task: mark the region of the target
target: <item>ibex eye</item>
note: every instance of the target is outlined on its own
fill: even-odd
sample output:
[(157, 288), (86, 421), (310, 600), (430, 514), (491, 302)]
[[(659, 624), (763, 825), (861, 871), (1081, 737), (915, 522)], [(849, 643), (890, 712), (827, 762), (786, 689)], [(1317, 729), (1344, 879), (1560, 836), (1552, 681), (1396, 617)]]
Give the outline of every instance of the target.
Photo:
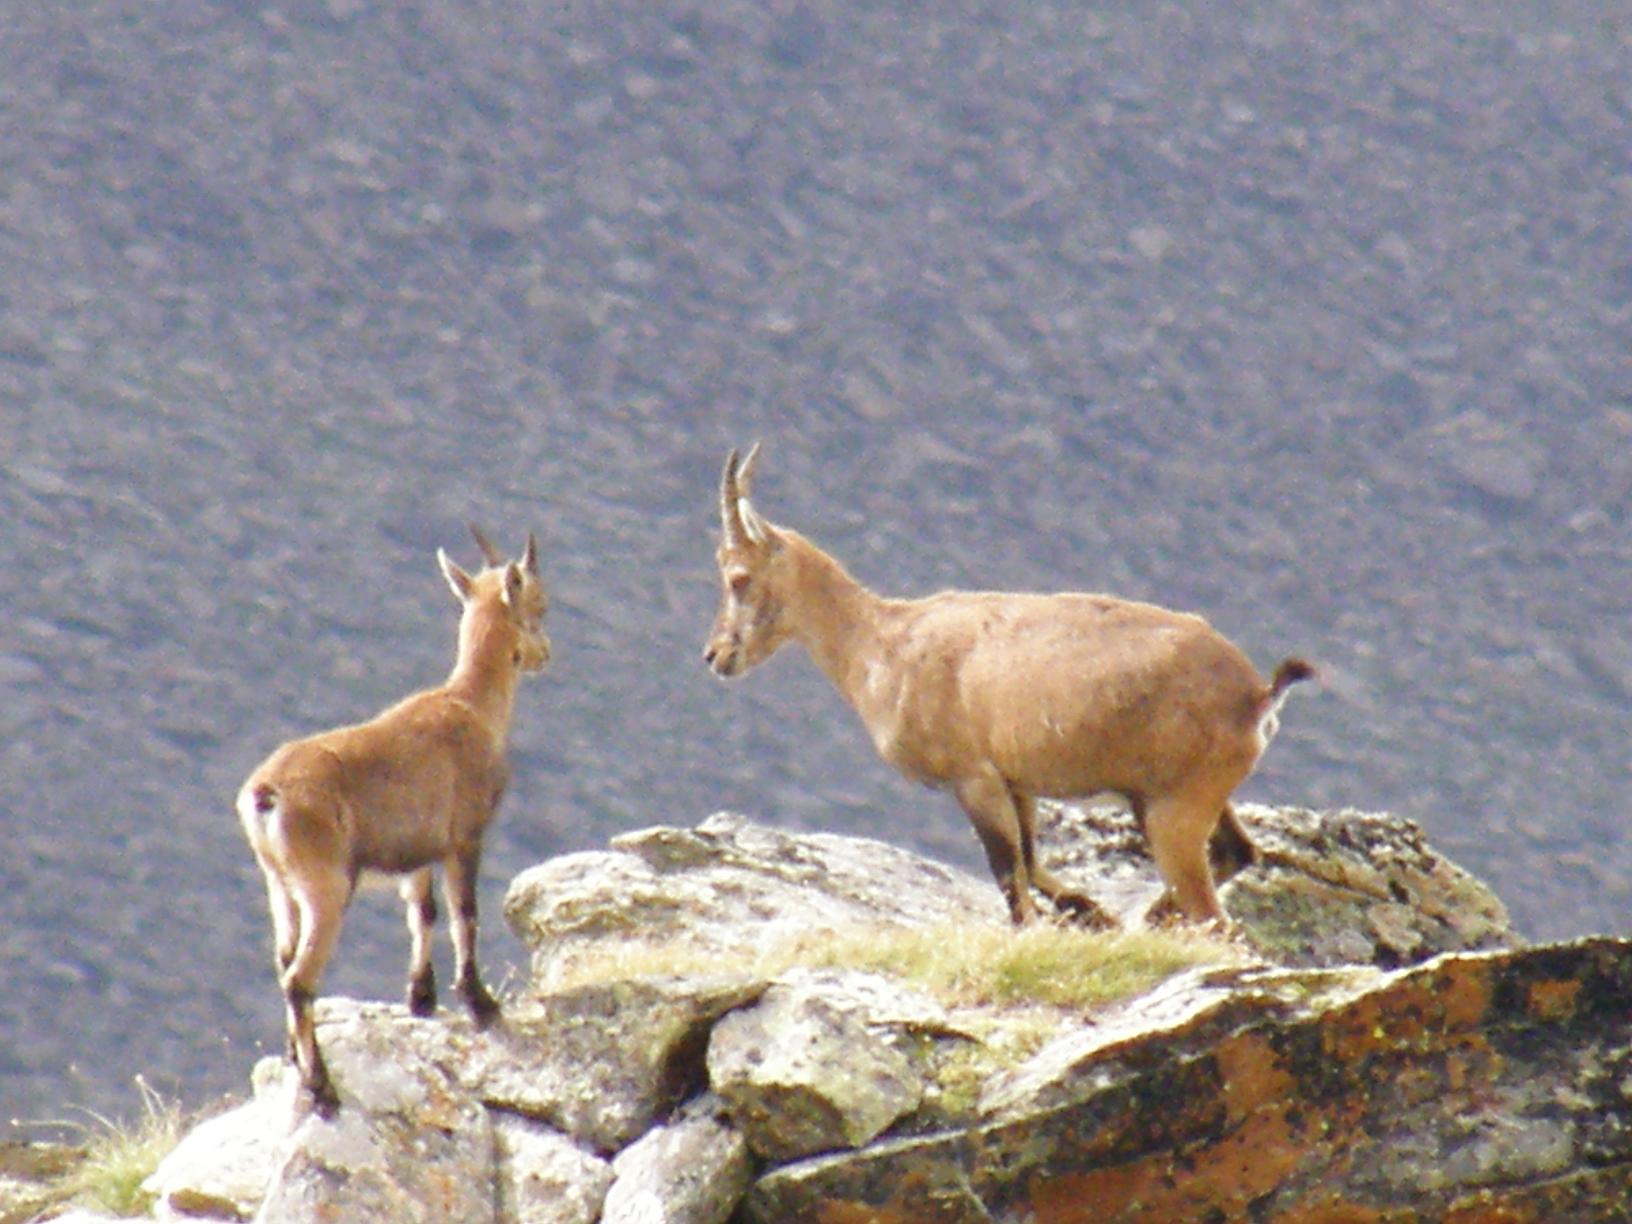
[(740, 596), (751, 586), (751, 576), (743, 572), (736, 572), (729, 576), (729, 587), (733, 593)]

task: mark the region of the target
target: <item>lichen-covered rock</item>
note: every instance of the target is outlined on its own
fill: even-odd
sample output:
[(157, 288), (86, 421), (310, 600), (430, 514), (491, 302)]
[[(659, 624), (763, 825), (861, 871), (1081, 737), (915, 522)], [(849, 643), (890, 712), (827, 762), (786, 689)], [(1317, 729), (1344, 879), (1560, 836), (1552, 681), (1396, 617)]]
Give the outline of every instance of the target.
[[(1298, 808), (1236, 804), (1240, 824), (1258, 850), (1258, 862), (1233, 877), (1222, 889), (1223, 903), (1245, 939), (1270, 960), (1287, 965), (1376, 964), (1387, 968), (1417, 963), (1444, 952), (1514, 947), (1521, 943), (1499, 898), (1482, 882), (1433, 849), (1416, 823), (1392, 815), (1354, 811), (1316, 812)], [(1061, 874), (1078, 882), (1127, 924), (1139, 921), (1162, 890), (1143, 835), (1129, 809), (1119, 804), (1076, 805), (1047, 803), (1039, 805), (1039, 853)]]
[[(815, 1153), (862, 1146), (919, 1105), (924, 1093), (924, 1074), (888, 1026), (880, 1023), (876, 995), (889, 992), (889, 985), (870, 975), (795, 972), (776, 982), (754, 1006), (731, 1013), (715, 1026), (708, 1049), (709, 1082), (756, 1155), (770, 1161), (786, 1161)], [(916, 999), (906, 1004), (917, 1011)]]
[(727, 1224), (750, 1184), (753, 1164), (744, 1138), (722, 1116), (719, 1099), (706, 1094), (688, 1106), (681, 1116), (653, 1130), (619, 1154), (613, 1163), (614, 1180), (598, 1224)]
[(877, 1144), (867, 1150), (784, 1166), (762, 1177), (749, 1196), (749, 1219), (982, 1224), (1015, 1217), (1086, 1224), (1162, 1220), (1346, 1221), (1399, 1224), (1406, 1220), (1607, 1221), (1632, 1216), (1632, 946), (1608, 939), (1528, 950), (1451, 955), (1401, 971), (1268, 971), (1231, 985), (1199, 975), (1173, 987), (1143, 1033), (1131, 1012), (1116, 1035), (1071, 1034), (1037, 1056), (1036, 1092), (996, 1094), (990, 1121), (946, 1133)]

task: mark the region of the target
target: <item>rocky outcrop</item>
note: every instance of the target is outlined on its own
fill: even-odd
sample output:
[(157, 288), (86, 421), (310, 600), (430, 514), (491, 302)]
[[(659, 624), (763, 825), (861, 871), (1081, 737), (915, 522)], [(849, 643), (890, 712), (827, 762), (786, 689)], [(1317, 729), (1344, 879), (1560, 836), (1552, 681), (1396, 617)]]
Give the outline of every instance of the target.
[(1061, 1034), (1023, 1068), (989, 1088), (979, 1124), (770, 1170), (753, 1186), (747, 1215), (755, 1221), (852, 1220), (983, 1224), (1012, 1218), (1055, 1221), (1340, 1220), (1361, 1223), (1423, 1219), (1550, 1221), (1623, 1220), (1632, 1212), (1632, 1019), (1625, 1004), (1632, 985), (1632, 950), (1623, 942), (1601, 940), (1525, 952), (1450, 955), (1401, 973), (1255, 970), (1189, 976), (1105, 1025)]
[[(1243, 939), (1137, 993), (1090, 1007), (949, 997), (875, 968), (772, 957), (774, 947), (822, 948), (862, 930), (922, 929), (953, 943), (986, 930), (1011, 939), (992, 883), (860, 838), (787, 834), (725, 814), (692, 829), (654, 828), (536, 867), (513, 882), (505, 912), (535, 953), (535, 980), (507, 1005), (502, 1028), (479, 1034), (462, 1017), (412, 1018), (400, 1006), (324, 1000), (318, 1031), (345, 1105), (333, 1122), (303, 1111), (294, 1074), (278, 1059), (261, 1063), (249, 1102), (198, 1127), (150, 1180), (159, 1219), (525, 1222), (529, 1224), (784, 1224), (1186, 1221), (1623, 1220), (1632, 1204), (1632, 944), (1610, 939), (1522, 948), (1490, 891), (1436, 853), (1411, 824), (1377, 815), (1246, 808), (1242, 818), (1263, 853), (1224, 892)], [(1127, 815), (1114, 809), (1049, 809), (1042, 843), (1059, 851), (1053, 864), (1134, 925), (1159, 888)]]

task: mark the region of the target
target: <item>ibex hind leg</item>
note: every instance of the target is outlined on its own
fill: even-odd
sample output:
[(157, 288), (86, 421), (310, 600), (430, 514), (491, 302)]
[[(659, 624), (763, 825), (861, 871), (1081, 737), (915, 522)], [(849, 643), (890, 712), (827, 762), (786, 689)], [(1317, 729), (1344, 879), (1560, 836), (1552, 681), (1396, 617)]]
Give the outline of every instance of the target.
[(1165, 797), (1147, 804), (1145, 828), (1150, 850), (1167, 890), (1147, 915), (1147, 921), (1159, 920), (1169, 907), (1177, 910), (1177, 916), (1187, 922), (1217, 926), (1221, 932), (1229, 928), (1229, 920), (1217, 897), (1208, 857), (1209, 838), (1222, 806), (1214, 798), (1202, 801), (1180, 797)]
[[(266, 888), (273, 930), (274, 959), (276, 976), (281, 989), (298, 947), (301, 927), (300, 912), (277, 870), (263, 860), (261, 864)], [(294, 1040), (294, 1027), (291, 1023), (286, 1025), (287, 1057), (292, 1062), (299, 1062)]]
[(294, 958), (300, 935), (300, 919), (299, 912), (279, 873), (269, 865), (263, 864), (262, 869), (266, 887), (273, 932), (275, 964), (280, 980)]
[(1241, 871), (1258, 863), (1260, 856), (1257, 848), (1242, 826), (1232, 806), (1227, 802), (1223, 807), (1220, 818), (1209, 839), (1209, 860), (1215, 883), (1221, 885)]
[[(1219, 821), (1208, 841), (1208, 857), (1215, 889), (1247, 868), (1258, 864), (1262, 856), (1256, 845), (1246, 833), (1231, 805), (1226, 803), (1221, 812)], [(1147, 912), (1146, 923), (1152, 925), (1172, 925), (1182, 918), (1172, 889), (1164, 889), (1163, 893)]]
[(299, 881), (291, 891), (299, 917), (299, 935), (294, 954), (282, 977), (290, 1043), (304, 1082), (320, 1115), (330, 1117), (338, 1108), (339, 1100), (317, 1042), (312, 1009), (319, 981), (338, 939), (344, 912), (351, 893), (351, 882), (338, 871), (316, 879)]

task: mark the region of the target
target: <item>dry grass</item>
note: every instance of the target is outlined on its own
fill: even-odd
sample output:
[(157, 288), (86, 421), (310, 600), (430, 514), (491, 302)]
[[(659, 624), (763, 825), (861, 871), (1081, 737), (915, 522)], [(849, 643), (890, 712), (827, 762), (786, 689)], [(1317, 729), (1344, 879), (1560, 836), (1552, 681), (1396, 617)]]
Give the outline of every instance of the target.
[(152, 1196), (142, 1189), (142, 1183), (176, 1147), (191, 1121), (176, 1102), (167, 1101), (138, 1075), (136, 1082), (142, 1101), (142, 1114), (133, 1121), (117, 1121), (93, 1114), (89, 1123), (72, 1123), (74, 1129), (82, 1132), (83, 1155), (69, 1170), (46, 1185), (44, 1201), (36, 1205), (41, 1218), (49, 1218), (58, 1209), (76, 1207), (117, 1216), (143, 1216), (152, 1205)]
[(1231, 962), (1240, 955), (1229, 944), (1200, 934), (1152, 930), (1106, 933), (1037, 923), (1020, 930), (974, 925), (926, 929), (866, 928), (809, 935), (736, 960), (689, 946), (624, 945), (609, 955), (587, 957), (566, 970), (556, 985), (566, 987), (645, 976), (694, 976), (732, 974), (769, 978), (795, 967), (852, 969), (873, 972), (922, 988), (951, 1006), (1004, 1006), (1041, 1004), (1078, 1010), (1139, 994), (1185, 968)]

